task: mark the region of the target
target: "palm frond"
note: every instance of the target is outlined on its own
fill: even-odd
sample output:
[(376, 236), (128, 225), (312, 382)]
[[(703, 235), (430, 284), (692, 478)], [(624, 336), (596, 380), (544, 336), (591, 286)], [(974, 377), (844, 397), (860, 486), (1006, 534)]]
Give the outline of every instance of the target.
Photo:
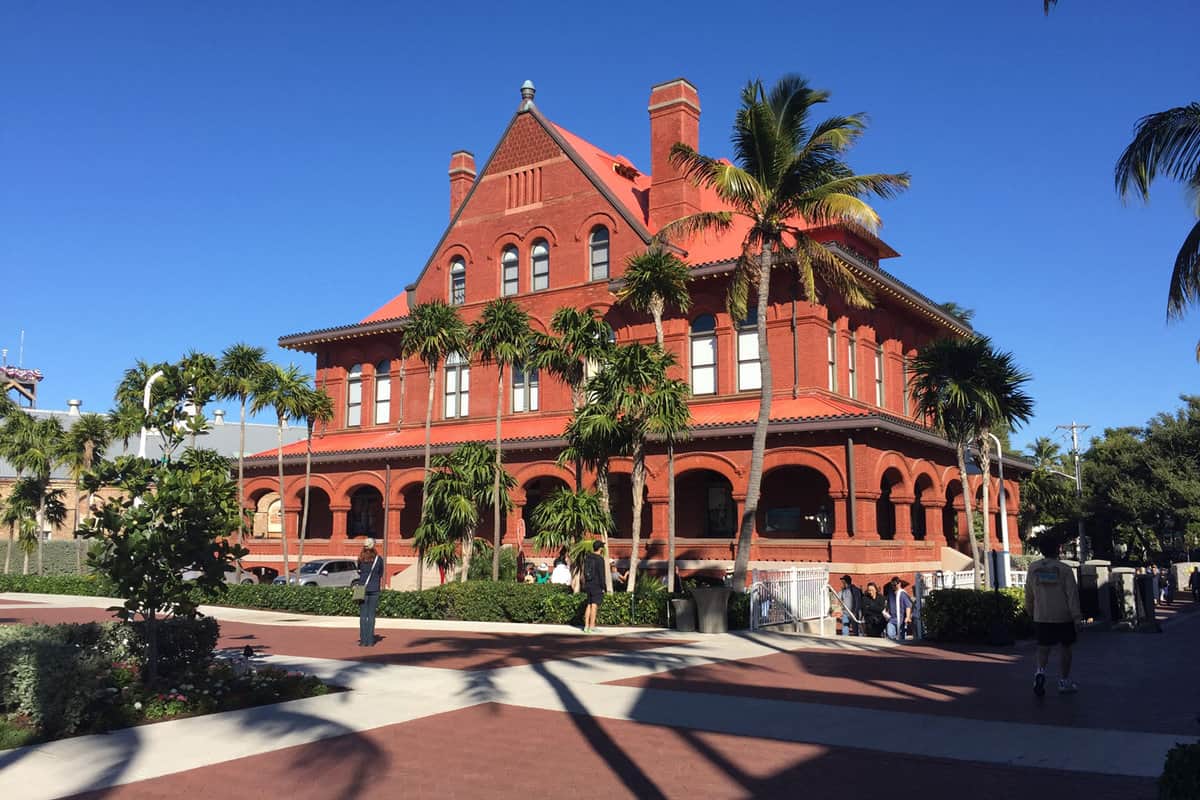
[(1189, 232), (1180, 248), (1175, 261), (1170, 280), (1168, 307), (1168, 318), (1182, 316), (1186, 309), (1200, 298), (1200, 221), (1198, 221)]
[(671, 222), (661, 228), (658, 234), (660, 241), (685, 241), (697, 235), (709, 232), (720, 234), (732, 229), (733, 214), (727, 211), (713, 212), (698, 212)]
[(1148, 198), (1150, 185), (1160, 173), (1186, 183), (1192, 183), (1200, 173), (1200, 101), (1145, 116), (1138, 122), (1133, 139), (1119, 158), (1115, 170), (1115, 185), (1120, 196), (1126, 199), (1132, 186), (1144, 200)]

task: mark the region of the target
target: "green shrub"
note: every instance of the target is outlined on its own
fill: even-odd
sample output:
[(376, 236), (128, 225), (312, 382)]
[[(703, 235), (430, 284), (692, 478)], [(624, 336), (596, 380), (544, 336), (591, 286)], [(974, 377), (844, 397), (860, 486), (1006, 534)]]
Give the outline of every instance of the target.
[(999, 617), (1009, 625), (1011, 633), (1018, 638), (1028, 638), (1032, 633), (1032, 622), (1024, 607), (1024, 594), (1021, 589), (1011, 588), (999, 592), (969, 589), (943, 589), (932, 592), (923, 599), (922, 620), (925, 637), (931, 640), (946, 642), (982, 642), (988, 639), (991, 628), (997, 617), (997, 602), (999, 606)]
[[(0, 626), (0, 704), (5, 712), (23, 715), (44, 735), (52, 737), (67, 735), (78, 731), (87, 719), (87, 710), (96, 692), (106, 661), (95, 646), (101, 626), (40, 626)], [(83, 645), (91, 637), (91, 646)]]
[(748, 629), (750, 625), (750, 592), (734, 592), (730, 598), (727, 613), (727, 623), (730, 630), (739, 630)]
[(0, 592), (17, 592), (88, 596), (112, 596), (113, 590), (110, 584), (100, 577), (91, 575), (83, 576), (62, 576), (10, 575), (0, 574)]
[[(85, 574), (91, 572), (86, 563), (88, 541), (80, 539), (64, 539), (44, 542), (42, 548), (45, 565), (43, 572), (46, 576), (61, 575), (79, 575), (77, 565), (81, 567)], [(8, 548), (12, 545), (12, 554), (9, 563), (10, 574), (20, 574), (24, 561), (24, 553), (18, 545), (5, 540), (0, 542), (0, 570), (4, 565)], [(29, 568), (31, 575), (38, 573), (38, 553), (36, 549), (29, 556)]]
[[(492, 547), (484, 540), (476, 539), (476, 544), (468, 574), (468, 581), (490, 581), (492, 572)], [(501, 546), (499, 582), (516, 582), (517, 559), (515, 548), (508, 546)]]
[(1168, 752), (1162, 774), (1158, 782), (1158, 800), (1193, 800), (1200, 797), (1200, 744), (1178, 744)]

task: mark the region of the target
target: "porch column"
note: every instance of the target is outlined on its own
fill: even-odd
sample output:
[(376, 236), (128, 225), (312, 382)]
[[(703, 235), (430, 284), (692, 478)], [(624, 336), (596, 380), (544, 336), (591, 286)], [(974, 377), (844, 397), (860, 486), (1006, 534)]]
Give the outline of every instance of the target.
[[(742, 515), (745, 511), (746, 497), (746, 493), (731, 492), (731, 498), (733, 502), (734, 512), (734, 526), (731, 540), (736, 550), (736, 543), (740, 534)], [(758, 541), (759, 535), (757, 519), (755, 519), (752, 531), (752, 543)], [(762, 498), (760, 493), (760, 509)]]
[(332, 528), (331, 543), (341, 543), (346, 541), (347, 537), (347, 515), (350, 509), (350, 504), (335, 504), (331, 503), (330, 508), (332, 519)]
[(940, 535), (942, 543), (946, 542), (943, 528), (943, 510), (945, 505), (944, 501), (936, 504), (932, 501), (925, 501), (925, 518), (926, 541), (930, 541), (932, 537)]
[(387, 511), (387, 537), (389, 541), (400, 541), (403, 537), (403, 532), (400, 528), (400, 524), (402, 513), (404, 509), (404, 505), (401, 501), (398, 505), (392, 505)]
[(858, 491), (856, 501), (856, 516), (855, 539), (862, 540), (880, 540), (876, 522), (876, 503), (880, 496), (880, 492), (867, 493)]
[(956, 527), (954, 540), (961, 548), (965, 546), (967, 548), (965, 552), (970, 552), (970, 535), (963, 497), (961, 494), (954, 498), (953, 505), (955, 512), (954, 516)]
[[(669, 527), (668, 522), (668, 500), (667, 495), (647, 497), (647, 501), (651, 509), (652, 530), (649, 536), (643, 535), (644, 558), (649, 559), (667, 559), (667, 551)], [(676, 500), (678, 513), (678, 496)]]
[(911, 522), (911, 511), (912, 505), (915, 500), (915, 496), (893, 495), (891, 501), (894, 511), (894, 541), (914, 541)]
[(849, 516), (851, 510), (847, 501), (848, 494), (844, 492), (829, 492), (833, 508), (833, 522), (832, 539), (845, 540), (850, 540), (849, 525)]
[(281, 535), (285, 536), (290, 540), (298, 540), (299, 536), (300, 518), (300, 509), (286, 508), (284, 511), (284, 516)]
[(519, 497), (513, 496), (513, 506), (508, 512), (505, 523), (505, 534), (502, 540), (502, 544), (509, 544), (519, 548), (523, 546), (523, 538), (524, 532), (523, 517), (526, 500), (523, 492)]

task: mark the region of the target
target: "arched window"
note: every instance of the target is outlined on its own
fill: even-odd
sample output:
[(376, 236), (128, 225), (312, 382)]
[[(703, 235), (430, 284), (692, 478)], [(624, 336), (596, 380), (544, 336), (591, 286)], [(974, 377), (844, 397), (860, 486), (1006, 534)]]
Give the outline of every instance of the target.
[(609, 278), (609, 233), (606, 227), (598, 226), (592, 230), (589, 239), (589, 252), (590, 274), (591, 280), (600, 280)]
[(531, 283), (532, 291), (538, 291), (548, 289), (550, 264), (548, 243), (544, 240), (540, 239), (533, 243), (530, 254), (532, 279)]
[(355, 364), (350, 367), (347, 377), (347, 403), (346, 426), (361, 426), (362, 406), (362, 364)]
[(694, 319), (691, 326), (691, 379), (692, 393), (696, 395), (715, 394), (717, 389), (716, 382), (716, 371), (717, 355), (715, 331), (716, 323), (712, 314), (703, 314)]
[(761, 388), (761, 367), (758, 348), (757, 308), (750, 308), (746, 317), (740, 324), (737, 335), (738, 377), (738, 391), (756, 390)]
[(391, 395), (390, 364), (390, 360), (384, 360), (377, 363), (375, 369), (374, 400), (375, 400), (374, 421), (376, 425), (387, 424), (390, 419), (390, 403)]
[(503, 249), (501, 258), (502, 270), (502, 292), (504, 296), (516, 295), (519, 290), (519, 258), (517, 248), (511, 245)]
[(450, 305), (461, 305), (465, 303), (466, 282), (465, 263), (463, 259), (457, 257), (451, 261), (450, 272)]
[(445, 371), (445, 397), (444, 414), (445, 418), (465, 417), (468, 413), (469, 407), (469, 363), (459, 352), (453, 352), (447, 357)]
[(539, 407), (539, 373), (536, 368), (526, 369), (521, 363), (514, 363), (512, 370), (512, 386), (513, 390), (512, 411), (516, 413), (531, 411), (537, 411)]

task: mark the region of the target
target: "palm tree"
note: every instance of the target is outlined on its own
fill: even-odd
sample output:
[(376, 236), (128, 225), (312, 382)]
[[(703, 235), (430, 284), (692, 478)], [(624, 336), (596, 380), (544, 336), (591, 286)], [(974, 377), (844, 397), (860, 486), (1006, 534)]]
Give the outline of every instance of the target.
[[(14, 467), (18, 484), (22, 480), (24, 470), (15, 460), (18, 454), (26, 448), (33, 418), (22, 410), (6, 396), (0, 395), (4, 398), (0, 410), (0, 457), (9, 461)], [(15, 546), (18, 528), (22, 524), (24, 507), (15, 505), (14, 493), (9, 493), (3, 522), (9, 526), (9, 543), (6, 553), (4, 572), (9, 573), (11, 566), (11, 557)]]
[(478, 320), (471, 326), (470, 337), (473, 348), (484, 364), (495, 363), (497, 370), (497, 387), (495, 429), (495, 463), (492, 505), (494, 513), (492, 581), (499, 581), (500, 556), (500, 516), (501, 512), (500, 487), (502, 448), (501, 432), (505, 368), (527, 360), (532, 342), (528, 314), (511, 299), (499, 298), (488, 302)]
[(842, 258), (809, 235), (807, 226), (842, 225), (874, 230), (880, 226), (879, 216), (863, 197), (891, 197), (909, 185), (908, 174), (855, 174), (842, 158), (867, 128), (864, 115), (836, 116), (814, 125), (810, 117), (813, 107), (830, 99), (827, 91), (812, 89), (803, 77), (791, 75), (781, 78), (769, 92), (760, 81), (750, 82), (744, 89), (732, 132), (736, 163), (701, 155), (683, 142), (672, 147), (671, 163), (694, 182), (713, 191), (729, 210), (701, 212), (665, 225), (659, 236), (687, 238), (705, 231), (723, 233), (732, 230), (735, 217), (748, 224), (726, 302), (736, 320), (746, 319), (750, 287), (754, 285), (757, 303), (757, 331), (761, 374), (760, 405), (754, 433), (745, 507), (741, 523), (732, 585), (744, 589), (752, 535), (760, 497), (763, 459), (770, 416), (772, 380), (767, 324), (772, 269), (777, 266), (792, 268), (810, 301), (818, 301), (818, 281), (855, 307), (869, 307), (871, 293)]
[(955, 446), (974, 567), (976, 588), (981, 588), (980, 557), (979, 544), (976, 540), (971, 495), (967, 480), (966, 456), (968, 446), (977, 440), (981, 429), (981, 420), (985, 415), (993, 419), (999, 416), (995, 398), (979, 373), (979, 366), (990, 354), (990, 342), (981, 336), (972, 338), (936, 340), (924, 346), (912, 361), (911, 393), (918, 418), (923, 418), (950, 441)]
[[(515, 486), (515, 479), (499, 466), (491, 448), (482, 442), (469, 442), (459, 446), (448, 455), (434, 457), (427, 487), (430, 512), (422, 523), (433, 527), (426, 536), (418, 537), (418, 544), (423, 550), (425, 545), (444, 540), (461, 547), (462, 557), (461, 581), (467, 580), (475, 542), (475, 534), (480, 518), (480, 509), (488, 507), (498, 495), (503, 510), (511, 509), (512, 503), (507, 492)], [(497, 495), (493, 489), (498, 482), (503, 491)]]
[[(534, 334), (530, 359), (532, 366), (546, 371), (567, 385), (571, 393), (573, 410), (577, 411), (584, 406), (586, 399), (585, 385), (591, 369), (595, 367), (612, 347), (613, 333), (611, 326), (592, 308), (560, 307), (552, 317), (550, 326), (551, 335)], [(582, 461), (575, 460), (576, 489), (582, 489)]]
[[(990, 506), (990, 467), (992, 443), (991, 434), (995, 429), (1009, 430), (1019, 423), (1026, 423), (1033, 412), (1033, 400), (1022, 388), (1030, 379), (1029, 375), (1018, 368), (1011, 353), (998, 351), (993, 348), (988, 337), (978, 337), (986, 347), (985, 354), (976, 367), (982, 387), (992, 397), (992, 402), (982, 406), (977, 420), (980, 465), (984, 478), (983, 482), (984, 542), (990, 543), (991, 514), (987, 512)], [(1006, 514), (1006, 509), (1000, 508), (1000, 514)]]
[(27, 424), (27, 429), (22, 432), (23, 446), (8, 454), (8, 459), (17, 471), (28, 474), (28, 480), (37, 487), (35, 531), (38, 556), (38, 575), (44, 574), (43, 555), (48, 503), (52, 505), (54, 496), (61, 496), (61, 490), (53, 490), (50, 485), (52, 472), (64, 461), (64, 430), (57, 417), (32, 418)]
[(560, 486), (536, 506), (531, 516), (530, 522), (535, 532), (534, 539), (535, 546), (543, 550), (557, 550), (567, 548), (573, 565), (581, 564), (583, 555), (591, 551), (589, 534), (604, 538), (614, 529), (611, 514), (597, 491), (582, 489), (574, 490)]
[(655, 347), (634, 343), (614, 348), (607, 356), (598, 374), (587, 384), (590, 397), (600, 413), (585, 417), (585, 421), (607, 435), (617, 425), (627, 432), (632, 465), (631, 476), (632, 500), (632, 550), (629, 569), (628, 592), (635, 591), (640, 548), (641, 518), (645, 480), (645, 449), (647, 440), (655, 425), (654, 417), (661, 404), (655, 394), (668, 384), (667, 371), (674, 363), (674, 358)]
[(965, 307), (954, 301), (947, 301), (938, 305), (941, 309), (964, 325), (970, 327), (975, 314), (975, 310), (970, 308)]
[[(424, 462), (426, 491), (430, 472), (432, 415), (437, 368), (448, 355), (466, 349), (468, 330), (455, 309), (439, 299), (414, 306), (410, 311), (409, 320), (401, 336), (401, 353), (403, 358), (416, 356), (427, 366), (428, 392), (425, 420), (425, 437)], [(423, 586), (423, 565), (419, 563), (417, 577), (418, 590)], [(426, 515), (425, 493), (423, 497), (421, 516), (423, 522)]]
[(1051, 438), (1043, 436), (1035, 439), (1028, 449), (1028, 456), (1033, 462), (1037, 468), (1059, 468), (1061, 456), (1061, 446)]
[(332, 420), (334, 412), (332, 398), (322, 389), (307, 389), (302, 395), (298, 406), (299, 416), (306, 422), (306, 447), (304, 496), (298, 548), (298, 566), (303, 566), (303, 553), (309, 515), (311, 474), (312, 440), (314, 429), (317, 422), (326, 423)]
[(675, 474), (674, 449), (676, 441), (687, 435), (691, 420), (688, 400), (691, 395), (691, 388), (687, 382), (677, 379), (668, 379), (657, 386), (652, 395), (652, 412), (649, 429), (651, 434), (661, 438), (665, 441), (668, 463), (668, 558), (667, 585), (668, 591), (674, 591), (676, 567), (675, 495), (674, 478)]
[[(660, 350), (665, 352), (662, 318), (666, 307), (673, 307), (683, 314), (690, 308), (691, 300), (688, 285), (691, 277), (687, 264), (659, 245), (628, 259), (623, 277), (624, 284), (617, 294), (618, 301), (638, 311), (651, 314), (655, 326), (656, 342)], [(674, 442), (681, 430), (686, 429), (687, 421), (685, 396), (683, 428), (672, 430), (666, 438), (668, 469), (668, 591), (674, 590), (674, 561), (676, 494), (674, 465)]]
[(184, 385), (184, 395), (191, 408), (188, 425), (191, 441), (191, 448), (195, 448), (197, 435), (204, 430), (203, 409), (218, 396), (222, 387), (222, 375), (218, 362), (213, 356), (193, 349), (188, 352), (180, 362), (179, 367)]
[(260, 371), (260, 381), (253, 389), (252, 414), (269, 408), (275, 411), (277, 419), (277, 468), (281, 531), (281, 550), (285, 579), (290, 570), (288, 549), (285, 492), (283, 464), (283, 431), (288, 420), (301, 418), (303, 411), (301, 405), (306, 392), (310, 391), (308, 377), (294, 363), (285, 369), (276, 364), (269, 364)]
[[(45, 525), (56, 527), (63, 524), (67, 517), (63, 490), (50, 488), (49, 480), (38, 477), (24, 477), (15, 482), (0, 511), (0, 521), (19, 530), (19, 544), (23, 552), (23, 574), (29, 574), (29, 555), (36, 550), (39, 554), (38, 575), (44, 574), (42, 562), (42, 531)], [(10, 534), (9, 550), (14, 546)]]
[[(88, 413), (80, 416), (66, 433), (63, 456), (76, 488), (73, 506), (74, 516), (73, 532), (79, 528), (79, 488), (83, 475), (92, 468), (111, 443), (112, 437), (108, 418), (100, 414)], [(81, 549), (76, 541), (76, 565), (77, 573), (82, 573)]]
[(1200, 195), (1200, 101), (1148, 115), (1139, 120), (1134, 138), (1121, 155), (1115, 169), (1115, 187), (1123, 200), (1135, 191), (1144, 201), (1148, 201), (1150, 185), (1160, 174), (1183, 183), (1190, 194), (1194, 214), (1198, 219), (1186, 236), (1176, 258), (1170, 280), (1168, 298), (1168, 317), (1180, 318), (1189, 306), (1200, 300), (1200, 203), (1196, 200)]
[[(246, 416), (247, 405), (260, 381), (265, 364), (265, 349), (237, 342), (223, 351), (220, 361), (220, 387), (219, 396), (223, 399), (238, 399), (240, 408), (238, 467), (238, 484), (239, 522), (237, 543), (240, 547), (243, 543), (245, 529), (244, 496), (244, 471)], [(240, 583), (240, 561), (238, 579)]]

